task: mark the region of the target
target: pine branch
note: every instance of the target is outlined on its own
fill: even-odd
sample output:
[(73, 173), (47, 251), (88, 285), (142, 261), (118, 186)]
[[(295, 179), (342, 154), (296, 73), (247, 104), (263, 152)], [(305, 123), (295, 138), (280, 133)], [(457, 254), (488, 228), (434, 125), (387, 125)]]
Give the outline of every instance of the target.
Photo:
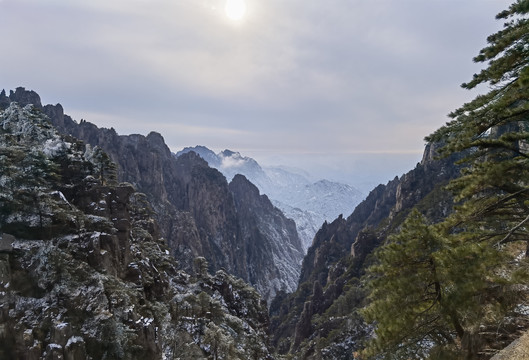
[(529, 221), (529, 215), (517, 225), (509, 231), (509, 233), (501, 240), (495, 245), (498, 246), (507, 241), (514, 233), (516, 231), (521, 227), (527, 222)]

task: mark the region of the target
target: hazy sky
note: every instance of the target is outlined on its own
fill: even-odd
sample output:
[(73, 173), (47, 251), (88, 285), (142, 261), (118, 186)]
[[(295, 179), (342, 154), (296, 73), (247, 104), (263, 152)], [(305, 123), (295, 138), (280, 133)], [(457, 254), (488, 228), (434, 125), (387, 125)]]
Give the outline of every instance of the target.
[(114, 127), (119, 134), (161, 132), (172, 151), (199, 144), (218, 150), (228, 148), (253, 157), (262, 163), (281, 163), (295, 165), (351, 183), (384, 182), (411, 169), (420, 158), (424, 145), (423, 137), (447, 121), (446, 114), (474, 96), (458, 86), (481, 68), (471, 60), (486, 43), (486, 37), (502, 27), (493, 17), (512, 2), (504, 0), (246, 0), (247, 14), (241, 21), (230, 20), (224, 12), (225, 0), (0, 0), (0, 88), (11, 89), (20, 86), (37, 91), (45, 103), (60, 103), (76, 121), (82, 118), (104, 127)]

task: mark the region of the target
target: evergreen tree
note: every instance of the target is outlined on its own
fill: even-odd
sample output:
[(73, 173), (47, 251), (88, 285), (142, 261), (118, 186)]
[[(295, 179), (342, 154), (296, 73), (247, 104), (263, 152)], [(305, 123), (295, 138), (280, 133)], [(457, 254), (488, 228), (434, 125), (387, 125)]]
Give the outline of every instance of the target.
[(115, 163), (111, 160), (107, 153), (102, 150), (98, 145), (93, 149), (93, 153), (91, 155), (91, 160), (93, 163), (95, 172), (101, 182), (102, 185), (117, 185), (117, 167)]
[(387, 243), (376, 251), (377, 263), (368, 269), (370, 293), (369, 304), (362, 312), (366, 320), (376, 324), (376, 337), (368, 344), (367, 355), (379, 354), (392, 359), (423, 359), (427, 357), (438, 359), (474, 358), (479, 350), (479, 343), (476, 339), (476, 332), (497, 314), (500, 303), (489, 290), (492, 284), (497, 284), (501, 282), (495, 271), (502, 268), (503, 258), (497, 248), (471, 242), (458, 234), (445, 235), (443, 226), (426, 225), (426, 219), (414, 209), (404, 223), (400, 232), (390, 237)]
[(464, 160), (468, 166), (464, 171), (463, 176), (449, 185), (463, 204), (451, 221), (451, 227), (474, 234), (473, 241), (485, 241), (500, 247), (508, 242), (523, 241), (527, 242), (526, 254), (529, 254), (529, 237), (527, 225), (529, 221), (529, 42), (529, 0), (517, 0), (509, 9), (498, 14), (496, 18), (505, 20), (504, 29), (488, 37), (488, 44), (474, 60), (478, 62), (488, 62), (488, 66), (462, 87), (472, 90), (479, 85), (489, 85), (491, 89), (488, 93), (477, 97), (449, 115), (453, 119), (426, 139), (430, 141), (441, 141), (446, 144), (442, 150), (443, 155), (460, 152), (467, 154)]
[(0, 177), (1, 188), (0, 195), (0, 228), (19, 236), (33, 236), (44, 237), (43, 229), (52, 223), (52, 217), (57, 207), (50, 194), (59, 179), (58, 166), (47, 158), (42, 152), (35, 149), (28, 150), (22, 146), (0, 147), (0, 167), (3, 171)]
[[(444, 224), (445, 232), (467, 243), (495, 250), (502, 264), (485, 268), (483, 278), (490, 283), (481, 296), (483, 307), (487, 309), (488, 325), (498, 327), (502, 316), (515, 307), (525, 295), (523, 287), (516, 284), (526, 284), (528, 274), (527, 267), (529, 250), (529, 0), (518, 0), (507, 9), (496, 16), (505, 22), (504, 29), (488, 37), (488, 46), (482, 49), (474, 62), (488, 62), (488, 66), (462, 87), (472, 90), (479, 85), (488, 85), (490, 90), (487, 94), (481, 95), (450, 114), (451, 121), (426, 139), (433, 141), (441, 141), (446, 144), (442, 150), (443, 155), (459, 152), (467, 154), (463, 161), (467, 166), (462, 177), (449, 184), (460, 204), (456, 211)], [(525, 255), (526, 259), (520, 259), (520, 255)]]
[[(520, 260), (520, 255), (529, 255), (529, 12), (529, 0), (519, 0), (496, 17), (505, 21), (504, 29), (488, 38), (488, 44), (474, 60), (478, 62), (488, 62), (488, 66), (462, 87), (472, 90), (479, 85), (489, 85), (491, 91), (476, 98), (450, 114), (452, 120), (426, 139), (445, 144), (440, 153), (446, 156), (456, 153), (464, 154), (463, 162), (466, 166), (460, 178), (452, 182), (449, 187), (455, 193), (458, 204), (455, 212), (442, 224), (433, 228), (425, 225), (412, 214), (401, 232), (377, 253), (380, 263), (369, 271), (376, 277), (372, 281), (371, 303), (364, 312), (367, 319), (377, 322), (377, 337), (368, 348), (371, 353), (382, 352), (396, 358), (442, 357), (448, 351), (456, 350), (468, 358), (475, 358), (480, 350), (480, 330), (489, 326), (499, 327), (506, 314), (515, 307), (525, 288), (514, 285), (525, 283), (527, 276), (526, 261)], [(518, 245), (524, 241), (524, 250)]]
[(445, 298), (443, 289), (445, 285), (436, 255), (444, 245), (442, 240), (433, 230), (424, 223), (424, 218), (415, 210), (405, 222), (400, 233), (390, 238), (388, 243), (376, 251), (378, 263), (367, 270), (372, 279), (369, 284), (371, 291), (369, 297), (370, 303), (362, 312), (368, 322), (376, 322), (376, 336), (369, 345), (367, 351), (368, 355), (383, 354), (390, 358), (424, 358), (432, 344), (453, 344), (455, 340), (452, 328), (457, 328), (456, 334), (461, 338), (463, 334), (459, 320)]
[[(525, 262), (518, 259), (520, 254), (529, 254), (529, 24), (529, 0), (519, 0), (496, 17), (505, 21), (504, 29), (488, 38), (488, 44), (474, 60), (478, 62), (488, 62), (488, 66), (462, 87), (472, 90), (479, 85), (489, 85), (491, 91), (476, 98), (450, 114), (451, 121), (426, 139), (445, 144), (440, 153), (446, 156), (456, 153), (464, 154), (463, 162), (466, 166), (461, 177), (449, 184), (459, 205), (454, 213), (443, 223), (434, 227), (425, 225), (417, 213), (412, 213), (400, 232), (376, 253), (379, 263), (371, 268), (371, 304), (363, 311), (366, 319), (376, 322), (377, 337), (368, 346), (368, 354), (384, 354), (391, 358), (476, 358), (481, 348), (480, 330), (492, 325), (499, 329), (505, 314), (514, 307), (523, 288), (515, 285), (524, 283), (527, 274)], [(527, 244), (523, 250), (518, 246), (519, 241)]]

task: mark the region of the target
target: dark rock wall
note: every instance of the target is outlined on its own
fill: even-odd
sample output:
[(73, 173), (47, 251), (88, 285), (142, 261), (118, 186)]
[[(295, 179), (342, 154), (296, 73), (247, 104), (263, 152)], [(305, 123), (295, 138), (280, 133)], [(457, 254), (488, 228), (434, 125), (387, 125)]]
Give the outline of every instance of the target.
[[(368, 330), (354, 310), (356, 306), (361, 306), (363, 296), (361, 290), (355, 291), (358, 280), (365, 270), (364, 264), (373, 250), (383, 243), (388, 235), (397, 230), (402, 222), (414, 206), (421, 210), (433, 223), (442, 220), (452, 209), (452, 196), (442, 188), (451, 180), (459, 175), (460, 167), (455, 164), (459, 157), (455, 156), (445, 159), (437, 159), (438, 144), (428, 144), (425, 149), (423, 159), (414, 169), (407, 173), (373, 189), (364, 201), (358, 205), (347, 219), (340, 217), (330, 223), (325, 223), (315, 236), (313, 243), (303, 261), (298, 289), (295, 293), (274, 302), (271, 308), (273, 341), (279, 352), (288, 352), (310, 354), (316, 351), (315, 343), (307, 340), (321, 338), (324, 344), (330, 331), (354, 323), (354, 327), (343, 333), (349, 335), (341, 337), (337, 336), (331, 342), (340, 343), (341, 340), (349, 345), (327, 345), (326, 350), (329, 355), (323, 358), (338, 358), (350, 359), (344, 354), (351, 354), (360, 338), (367, 334)], [(334, 311), (338, 308), (344, 308), (344, 302), (350, 310), (347, 321), (330, 320), (326, 321), (318, 320), (318, 325), (314, 324), (314, 316), (330, 308)], [(325, 288), (325, 302), (318, 311), (314, 310), (314, 292), (309, 290), (317, 282)], [(311, 358), (301, 354), (299, 358)], [(284, 344), (287, 337), (289, 345)]]
[[(210, 275), (206, 272), (192, 275), (180, 270), (159, 231), (146, 195), (135, 191), (132, 185), (99, 178), (97, 161), (88, 147), (68, 136), (59, 136), (39, 112), (29, 105), (23, 109), (13, 103), (6, 112), (0, 112), (0, 153), (7, 154), (15, 150), (23, 154), (40, 154), (30, 166), (2, 159), (2, 165), (10, 167), (10, 175), (30, 169), (28, 177), (45, 176), (40, 182), (40, 192), (49, 195), (36, 203), (25, 201), (33, 210), (33, 214), (21, 207), (14, 207), (13, 213), (0, 217), (0, 348), (0, 359), (62, 359), (79, 360), (90, 359), (249, 358), (272, 359), (267, 343), (268, 316), (261, 298), (253, 288), (223, 271)], [(28, 189), (20, 182), (2, 190), (1, 205)], [(40, 205), (51, 220), (34, 231), (24, 231), (24, 227), (31, 228)], [(2, 234), (3, 229), (16, 218), (18, 234), (30, 234), (32, 238)], [(58, 229), (44, 239), (37, 237), (50, 228)], [(45, 178), (47, 169), (54, 169), (58, 176)], [(10, 182), (9, 174), (2, 173), (2, 181)], [(66, 223), (58, 228), (56, 223)]]
[[(181, 267), (189, 271), (193, 268), (193, 259), (198, 256), (206, 257), (211, 272), (223, 269), (258, 287), (267, 300), (284, 286), (292, 291), (299, 273), (301, 257), (298, 237), (293, 223), (288, 220), (266, 200), (254, 195), (252, 186), (245, 186), (240, 189), (236, 184), (230, 188), (224, 176), (218, 171), (209, 167), (205, 161), (192, 152), (175, 158), (159, 133), (152, 132), (146, 136), (140, 135), (121, 136), (113, 129), (104, 129), (82, 119), (78, 124), (65, 114), (61, 104), (42, 106), (37, 93), (19, 88), (8, 97), (3, 93), (0, 97), (0, 104), (16, 101), (23, 105), (29, 102), (36, 104), (50, 119), (53, 125), (61, 132), (82, 140), (93, 148), (101, 147), (118, 166), (117, 172), (119, 181), (129, 183), (147, 195), (160, 228), (160, 233), (167, 239), (172, 254), (179, 260)], [(244, 195), (243, 191), (249, 191), (248, 196)], [(234, 192), (238, 201), (236, 206)], [(244, 203), (245, 209), (240, 208)]]
[(279, 290), (283, 289), (294, 292), (299, 274), (299, 266), (303, 257), (302, 245), (297, 233), (295, 223), (291, 220), (286, 218), (280, 210), (274, 207), (266, 195), (260, 195), (258, 189), (242, 175), (236, 175), (229, 186), (234, 198), (236, 207), (238, 212), (239, 230), (238, 236), (241, 240), (240, 252), (245, 254), (250, 283), (254, 284), (263, 294), (267, 300), (271, 300)]

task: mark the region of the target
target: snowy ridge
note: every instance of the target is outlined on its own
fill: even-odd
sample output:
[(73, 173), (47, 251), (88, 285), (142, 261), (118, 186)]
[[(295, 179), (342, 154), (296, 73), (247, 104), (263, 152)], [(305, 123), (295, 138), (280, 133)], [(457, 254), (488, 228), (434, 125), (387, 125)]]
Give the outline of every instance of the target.
[(305, 252), (311, 244), (315, 234), (325, 221), (332, 221), (341, 214), (348, 216), (361, 201), (365, 197), (362, 193), (352, 186), (327, 180), (311, 181), (307, 175), (280, 167), (261, 167), (254, 159), (242, 155), (238, 152), (226, 150), (216, 154), (205, 146), (196, 146), (186, 148), (176, 153), (177, 157), (192, 150), (207, 161), (209, 165), (220, 171), (229, 181), (237, 174), (242, 174), (258, 187), (261, 193), (267, 195), (273, 203), (277, 207), (288, 217), (294, 220)]

